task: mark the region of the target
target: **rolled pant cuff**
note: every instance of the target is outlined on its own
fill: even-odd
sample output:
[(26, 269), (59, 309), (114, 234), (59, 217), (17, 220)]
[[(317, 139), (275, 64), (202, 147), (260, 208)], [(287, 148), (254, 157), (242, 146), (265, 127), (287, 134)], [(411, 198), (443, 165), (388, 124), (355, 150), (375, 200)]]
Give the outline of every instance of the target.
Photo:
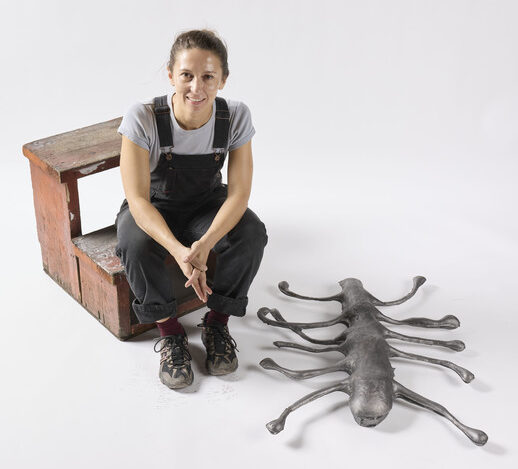
[(142, 304), (135, 298), (132, 304), (133, 309), (138, 319), (141, 324), (157, 322), (155, 321), (166, 318), (171, 316), (175, 316), (177, 307), (176, 300), (174, 300), (170, 303), (157, 305), (155, 304), (148, 305), (146, 304)]
[(248, 303), (248, 297), (232, 298), (219, 295), (213, 292), (211, 295), (208, 295), (207, 307), (215, 311), (225, 314), (241, 317), (245, 315), (246, 311), (246, 307)]

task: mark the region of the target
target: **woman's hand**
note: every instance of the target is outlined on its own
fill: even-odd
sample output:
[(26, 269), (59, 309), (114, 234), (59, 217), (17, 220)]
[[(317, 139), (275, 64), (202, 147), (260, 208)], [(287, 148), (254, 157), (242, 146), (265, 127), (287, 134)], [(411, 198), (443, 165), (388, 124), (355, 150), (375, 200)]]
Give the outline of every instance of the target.
[[(206, 283), (206, 265), (208, 257), (211, 248), (202, 240), (197, 240), (191, 246), (190, 251), (182, 260), (191, 264), (195, 267), (195, 270), (200, 270), (199, 274), (193, 273), (193, 275), (185, 284), (186, 287), (192, 285), (195, 280), (192, 277), (198, 278), (199, 285), (206, 299), (206, 294), (212, 294), (212, 291)], [(205, 270), (198, 269), (198, 265), (205, 266)]]
[(212, 295), (212, 290), (206, 285), (206, 269), (207, 271), (206, 260), (202, 263), (196, 258), (189, 262), (183, 261), (191, 253), (191, 249), (182, 245), (173, 255), (183, 273), (188, 279), (184, 287), (192, 286), (200, 300), (206, 302), (207, 300), (207, 293)]
[[(198, 278), (198, 283), (201, 290), (204, 296), (203, 301), (207, 303), (207, 293), (208, 295), (212, 294), (212, 292), (211, 288), (207, 285), (206, 280), (206, 272), (201, 272), (200, 270)], [(186, 286), (189, 282), (189, 280), (186, 284)], [(192, 270), (196, 270), (198, 269), (194, 269)]]
[[(193, 243), (187, 254), (185, 254), (182, 260), (191, 264), (196, 268), (205, 272), (207, 269), (206, 265), (208, 257), (210, 251), (210, 247), (203, 241), (199, 240)], [(205, 267), (205, 269), (202, 268)]]

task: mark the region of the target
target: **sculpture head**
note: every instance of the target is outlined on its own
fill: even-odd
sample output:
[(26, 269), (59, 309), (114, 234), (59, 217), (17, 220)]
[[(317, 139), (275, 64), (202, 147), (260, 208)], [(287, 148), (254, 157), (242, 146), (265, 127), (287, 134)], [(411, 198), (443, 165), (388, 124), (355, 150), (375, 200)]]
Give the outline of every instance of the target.
[(341, 287), (344, 288), (362, 288), (363, 286), (361, 281), (357, 279), (353, 278), (347, 278), (338, 282)]
[(349, 405), (354, 418), (357, 423), (362, 426), (369, 427), (375, 426), (381, 422), (387, 416), (391, 409), (393, 400), (393, 393), (392, 380), (378, 377), (363, 378), (353, 377), (351, 385), (351, 396), (349, 401)]

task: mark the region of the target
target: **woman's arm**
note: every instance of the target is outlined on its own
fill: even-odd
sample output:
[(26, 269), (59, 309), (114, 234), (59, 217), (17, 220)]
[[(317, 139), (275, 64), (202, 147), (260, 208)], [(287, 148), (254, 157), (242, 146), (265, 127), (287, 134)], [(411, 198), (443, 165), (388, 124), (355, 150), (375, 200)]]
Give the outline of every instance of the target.
[(191, 282), (199, 298), (206, 302), (205, 291), (211, 291), (205, 285), (200, 286), (198, 279), (199, 271), (207, 271), (206, 261), (202, 264), (196, 260), (186, 264), (182, 259), (190, 250), (176, 239), (160, 212), (152, 205), (149, 198), (150, 188), (150, 177), (149, 152), (136, 144), (126, 137), (122, 135), (122, 141), (120, 161), (120, 169), (123, 186), (130, 212), (138, 226), (151, 237), (169, 251), (179, 265), (184, 274)]
[(187, 263), (197, 258), (199, 263), (203, 263), (205, 266), (209, 252), (221, 238), (227, 234), (240, 220), (247, 208), (251, 190), (253, 167), (253, 162), (251, 144), (251, 140), (245, 144), (229, 153), (228, 172), (228, 194), (226, 199), (220, 208), (208, 230), (199, 240), (192, 244), (190, 254), (182, 259)]
[(161, 214), (150, 202), (149, 196), (150, 190), (150, 177), (149, 152), (139, 146), (123, 135), (122, 140), (120, 163), (120, 169), (123, 187), (130, 211), (137, 225), (150, 236), (170, 252), (172, 253), (180, 248), (181, 244), (174, 236)]
[(253, 167), (253, 162), (251, 144), (251, 140), (245, 144), (229, 153), (228, 170), (228, 196), (216, 215), (210, 227), (200, 240), (206, 243), (212, 249), (216, 243), (232, 229), (239, 221), (246, 210), (251, 190)]

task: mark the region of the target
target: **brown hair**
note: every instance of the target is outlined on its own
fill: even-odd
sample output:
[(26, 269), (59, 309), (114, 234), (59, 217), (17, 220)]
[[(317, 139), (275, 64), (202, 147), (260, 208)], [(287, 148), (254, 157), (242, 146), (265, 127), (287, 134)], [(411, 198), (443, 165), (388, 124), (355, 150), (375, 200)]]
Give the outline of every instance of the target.
[(172, 72), (175, 61), (176, 54), (180, 51), (186, 49), (197, 48), (210, 51), (217, 55), (221, 62), (223, 73), (223, 81), (229, 76), (229, 71), (226, 46), (221, 39), (217, 36), (215, 32), (207, 29), (201, 30), (192, 30), (181, 33), (176, 37), (170, 52), (170, 58), (167, 67)]

